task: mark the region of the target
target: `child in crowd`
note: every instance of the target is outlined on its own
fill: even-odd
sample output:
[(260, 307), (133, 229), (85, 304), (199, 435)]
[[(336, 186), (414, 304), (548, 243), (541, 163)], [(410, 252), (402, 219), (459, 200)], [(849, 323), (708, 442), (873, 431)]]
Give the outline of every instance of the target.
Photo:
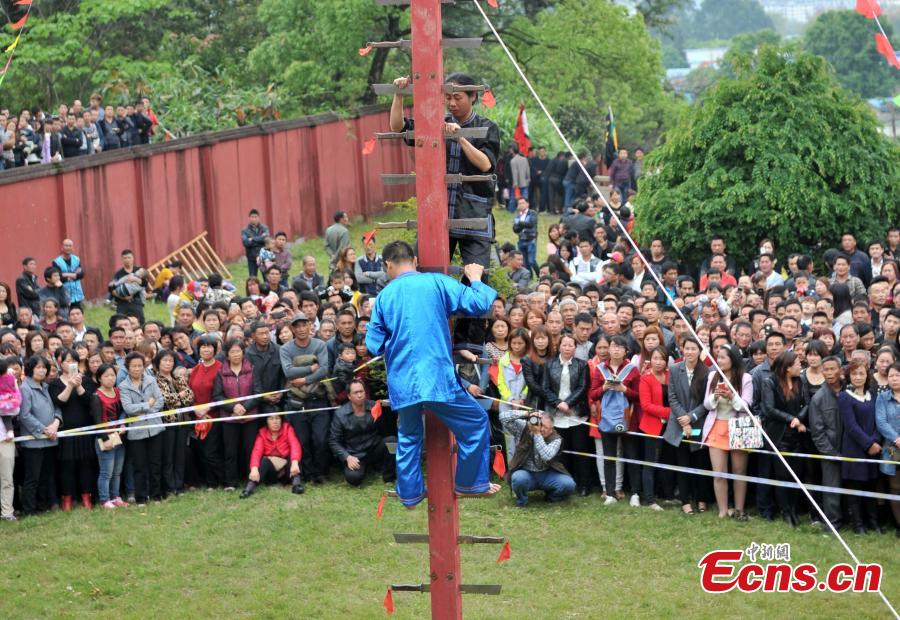
[(9, 521), (15, 520), (13, 509), (14, 484), (13, 477), (16, 451), (13, 441), (14, 437), (13, 418), (19, 414), (21, 403), (21, 395), (15, 373), (6, 360), (0, 360), (0, 518)]
[(334, 380), (333, 385), (335, 396), (335, 403), (339, 405), (347, 402), (348, 398), (347, 387), (354, 377), (354, 371), (357, 365), (357, 355), (356, 348), (353, 344), (345, 343), (340, 343), (337, 347), (338, 358), (335, 363), (333, 374)]
[(270, 267), (275, 266), (275, 239), (269, 236), (265, 238), (264, 247), (261, 249), (257, 258), (257, 263), (260, 269), (264, 274)]
[(127, 274), (113, 282), (113, 287), (111, 294), (110, 301), (121, 300), (129, 300), (145, 302), (147, 295), (146, 290), (140, 282), (149, 275), (146, 269), (140, 268), (131, 274)]

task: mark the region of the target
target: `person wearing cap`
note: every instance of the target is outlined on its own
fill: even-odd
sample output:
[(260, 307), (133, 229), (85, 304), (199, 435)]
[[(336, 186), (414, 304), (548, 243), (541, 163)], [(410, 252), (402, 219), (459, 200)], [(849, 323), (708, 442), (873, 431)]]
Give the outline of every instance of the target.
[(396, 490), (401, 502), (408, 507), (416, 506), (425, 496), (425, 487), (421, 469), (421, 454), (423, 435), (422, 411), (427, 408), (438, 416), (454, 434), (458, 447), (455, 486), (456, 494), (471, 496), (495, 494), (500, 486), (489, 482), (489, 424), (486, 412), (470, 393), (463, 388), (454, 366), (448, 320), (453, 313), (480, 317), (489, 311), (498, 293), (481, 281), (483, 269), (479, 264), (466, 264), (462, 283), (442, 274), (418, 273), (412, 246), (402, 241), (394, 241), (385, 246), (383, 253), (386, 271), (391, 281), (376, 299), (366, 334), (366, 346), (373, 355), (385, 355), (388, 391), (392, 409), (398, 413), (397, 480)]
[[(326, 343), (312, 336), (311, 321), (301, 310), (290, 319), (290, 327), (295, 339), (280, 346), (279, 354), (282, 368), (287, 382), (285, 387), (290, 388), (286, 400), (286, 410), (324, 409), (328, 407), (327, 392), (321, 381), (326, 377), (329, 367), (329, 357)], [(331, 421), (331, 411), (316, 411), (311, 413), (298, 413), (289, 416), (289, 421), (294, 429), (303, 449), (301, 464), (303, 478), (317, 484), (323, 483), (328, 471), (330, 456), (327, 436)]]

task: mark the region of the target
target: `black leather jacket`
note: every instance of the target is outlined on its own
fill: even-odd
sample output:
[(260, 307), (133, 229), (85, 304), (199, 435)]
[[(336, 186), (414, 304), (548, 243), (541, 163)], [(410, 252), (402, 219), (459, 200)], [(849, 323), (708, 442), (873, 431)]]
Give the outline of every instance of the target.
[[(587, 362), (577, 358), (572, 358), (569, 370), (570, 378), (570, 396), (564, 400), (570, 406), (570, 416), (587, 415), (586, 399), (589, 382), (589, 376)], [(561, 401), (559, 397), (562, 364), (557, 355), (546, 362), (542, 382), (543, 391), (547, 406), (557, 407)]]

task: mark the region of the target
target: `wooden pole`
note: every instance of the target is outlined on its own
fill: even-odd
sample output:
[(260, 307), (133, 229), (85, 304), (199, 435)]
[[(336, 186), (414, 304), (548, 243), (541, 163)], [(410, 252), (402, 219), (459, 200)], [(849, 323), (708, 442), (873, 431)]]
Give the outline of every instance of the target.
[[(412, 70), (415, 128), (416, 193), (418, 206), (418, 248), (420, 266), (446, 273), (449, 261), (447, 186), (445, 182), (446, 154), (443, 134), (444, 110), (441, 0), (411, 0), (412, 56)], [(451, 433), (433, 413), (426, 412), (426, 442), (428, 482), (428, 506), (431, 610), (433, 619), (461, 619), (462, 605), (460, 586), (460, 555), (457, 539), (459, 532), (458, 504), (454, 489), (454, 464)]]

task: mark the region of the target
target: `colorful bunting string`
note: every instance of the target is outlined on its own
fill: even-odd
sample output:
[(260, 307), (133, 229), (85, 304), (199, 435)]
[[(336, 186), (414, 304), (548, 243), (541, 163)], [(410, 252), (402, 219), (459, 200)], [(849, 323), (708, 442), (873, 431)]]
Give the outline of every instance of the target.
[(18, 0), (15, 5), (29, 7), (23, 17), (17, 21), (9, 24), (10, 28), (19, 31), (12, 43), (3, 51), (9, 55), (0, 72), (0, 85), (1, 87), (8, 72), (15, 54), (15, 52), (23, 34), (22, 30), (27, 22), (32, 8), (32, 0)]
[(898, 60), (894, 47), (889, 40), (879, 19), (882, 11), (878, 0), (857, 0), (856, 5), (856, 12), (863, 16), (876, 22), (879, 32), (875, 34), (876, 50), (885, 57), (889, 64), (895, 68), (900, 69), (900, 60)]

